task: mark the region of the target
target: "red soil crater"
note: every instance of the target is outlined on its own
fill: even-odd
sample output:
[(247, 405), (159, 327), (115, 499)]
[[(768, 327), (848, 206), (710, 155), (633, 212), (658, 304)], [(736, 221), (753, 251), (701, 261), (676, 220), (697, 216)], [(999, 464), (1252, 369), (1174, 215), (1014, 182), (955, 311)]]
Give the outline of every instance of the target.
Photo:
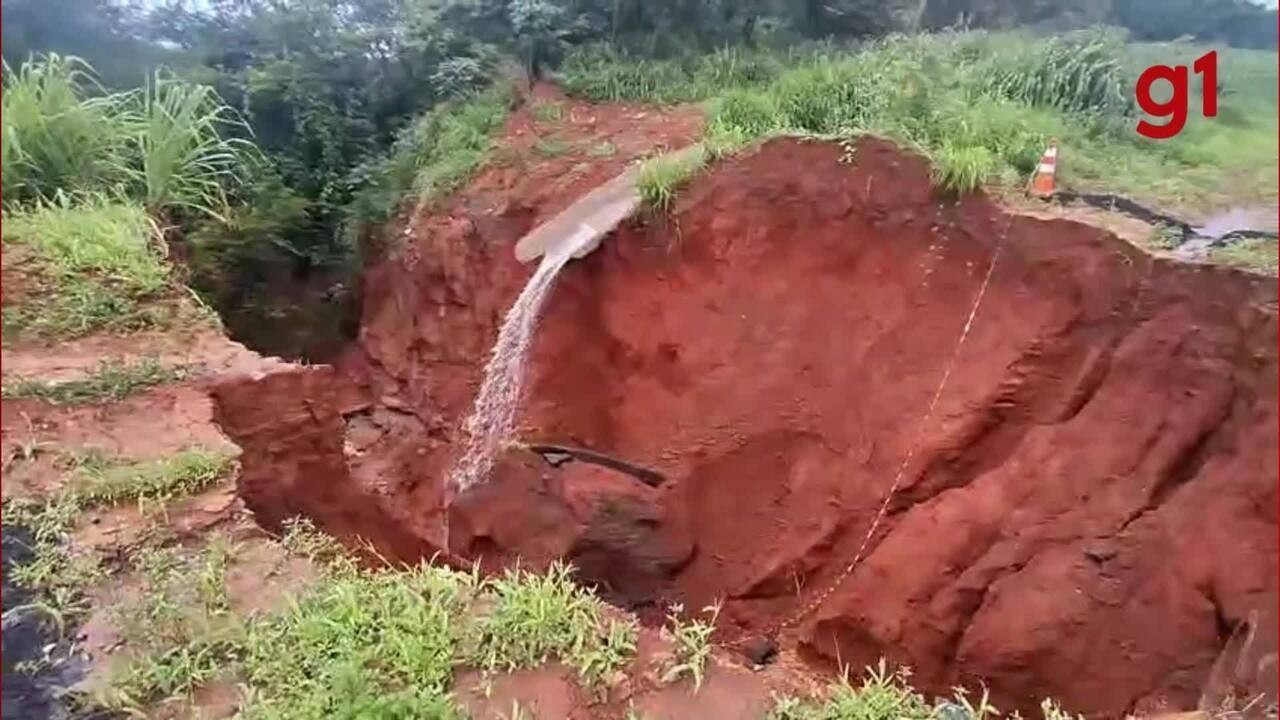
[[(244, 451), (241, 493), (266, 526), (300, 512), (343, 537), (364, 536), (389, 558), (411, 561), (441, 552), (491, 568), (571, 558), (606, 597), (650, 616), (669, 601), (696, 608), (722, 599), (721, 640), (771, 634), (818, 665), (906, 663), (926, 691), (985, 682), (1001, 710), (1031, 710), (1046, 696), (1075, 711), (1101, 715), (1194, 708), (1209, 679), (1274, 692), (1277, 590), (1277, 293), (1274, 279), (1153, 258), (1098, 228), (1010, 215), (978, 193), (957, 202), (932, 190), (926, 162), (879, 140), (862, 140), (849, 162), (834, 144), (781, 139), (710, 169), (684, 191), (671, 218), (635, 220), (606, 239), (600, 250), (564, 269), (536, 336), (520, 439), (589, 448), (662, 473), (667, 482), (654, 490), (619, 472), (575, 461), (555, 469), (527, 449), (509, 450), (488, 482), (454, 501), (445, 536), (441, 489), (501, 317), (533, 268), (516, 264), (511, 248), (524, 232), (621, 168), (627, 155), (596, 162), (558, 189), (574, 157), (556, 158), (537, 172), (496, 167), (444, 209), (414, 218), (401, 249), (369, 270), (361, 338), (343, 363), (231, 382), (215, 391), (220, 423)], [(904, 460), (903, 481), (858, 567), (810, 614), (777, 631), (830, 587), (852, 560)], [(997, 247), (999, 257), (966, 343), (955, 348)], [(931, 420), (921, 423), (954, 353), (954, 365)]]

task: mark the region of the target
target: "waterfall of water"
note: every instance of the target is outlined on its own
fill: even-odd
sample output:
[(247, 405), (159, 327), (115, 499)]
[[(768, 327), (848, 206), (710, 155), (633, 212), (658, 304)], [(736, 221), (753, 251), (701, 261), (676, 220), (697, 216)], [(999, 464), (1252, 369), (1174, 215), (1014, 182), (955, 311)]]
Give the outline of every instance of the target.
[(484, 378), (472, 412), (465, 424), (467, 436), (463, 454), (450, 472), (449, 483), (458, 493), (486, 479), (498, 455), (512, 437), (522, 393), (526, 359), (541, 309), (558, 273), (578, 249), (597, 237), (591, 228), (584, 226), (565, 242), (548, 249), (538, 268), (506, 315), (485, 371)]

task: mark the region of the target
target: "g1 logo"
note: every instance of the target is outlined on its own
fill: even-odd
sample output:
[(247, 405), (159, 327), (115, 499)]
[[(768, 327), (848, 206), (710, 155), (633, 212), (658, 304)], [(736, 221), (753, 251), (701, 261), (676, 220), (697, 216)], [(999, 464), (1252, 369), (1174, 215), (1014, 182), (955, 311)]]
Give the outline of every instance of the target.
[[(1136, 84), (1136, 99), (1143, 112), (1157, 118), (1168, 118), (1165, 124), (1155, 124), (1144, 119), (1139, 121), (1137, 128), (1138, 133), (1146, 137), (1159, 140), (1173, 138), (1184, 128), (1188, 116), (1189, 92), (1188, 66), (1155, 65), (1143, 71)], [(1217, 117), (1217, 51), (1210, 51), (1196, 60), (1193, 65), (1194, 72), (1202, 76), (1202, 112), (1205, 117)], [(1166, 101), (1158, 101), (1152, 95), (1153, 86), (1160, 80), (1167, 81), (1172, 88), (1172, 96)]]

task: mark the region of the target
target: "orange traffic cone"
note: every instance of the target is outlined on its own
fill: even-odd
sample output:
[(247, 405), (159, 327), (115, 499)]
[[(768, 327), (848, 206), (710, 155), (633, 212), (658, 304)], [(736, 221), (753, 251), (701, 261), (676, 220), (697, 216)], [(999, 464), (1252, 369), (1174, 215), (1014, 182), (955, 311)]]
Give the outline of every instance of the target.
[(1052, 197), (1055, 191), (1055, 178), (1058, 149), (1054, 140), (1044, 153), (1038, 166), (1031, 179), (1030, 192), (1034, 195), (1044, 198)]

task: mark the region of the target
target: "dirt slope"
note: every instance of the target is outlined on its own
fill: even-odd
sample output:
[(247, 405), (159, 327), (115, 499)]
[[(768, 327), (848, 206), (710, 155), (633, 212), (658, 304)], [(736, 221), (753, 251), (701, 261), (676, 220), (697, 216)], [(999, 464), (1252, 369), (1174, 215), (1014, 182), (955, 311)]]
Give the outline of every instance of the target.
[[(1214, 697), (1233, 684), (1274, 692), (1277, 525), (1276, 287), (1273, 279), (1152, 258), (1106, 232), (1074, 223), (1010, 216), (978, 195), (959, 202), (933, 194), (924, 162), (875, 139), (862, 141), (848, 164), (837, 146), (781, 139), (709, 171), (683, 194), (672, 219), (632, 223), (605, 240), (601, 250), (565, 270), (538, 332), (522, 439), (591, 448), (661, 472), (669, 481), (656, 491), (610, 471), (574, 463), (555, 470), (520, 448), (505, 456), (491, 483), (454, 502), (445, 536), (440, 486), (501, 315), (531, 269), (516, 265), (510, 248), (533, 221), (568, 203), (527, 176), (506, 185), (506, 209), (466, 204), (414, 221), (403, 249), (371, 272), (359, 347), (335, 370), (289, 370), (219, 388), (220, 422), (244, 450), (242, 488), (249, 506), (267, 520), (301, 510), (333, 530), (372, 537), (386, 554), (407, 559), (441, 549), (493, 566), (571, 556), (605, 592), (645, 614), (669, 600), (695, 607), (723, 598), (722, 639), (772, 633), (815, 599), (827, 600), (779, 636), (821, 665), (872, 663), (880, 655), (913, 666), (922, 687), (940, 692), (956, 682), (984, 681), (1001, 709), (1030, 709), (1050, 695), (1072, 710), (1106, 716), (1195, 706), (1208, 684)], [(854, 556), (897, 470), (911, 456), (901, 487), (858, 570), (826, 598), (825, 592)], [(984, 299), (930, 422), (921, 425), (998, 245), (1001, 251)], [(476, 186), (483, 204), (493, 171)]]

